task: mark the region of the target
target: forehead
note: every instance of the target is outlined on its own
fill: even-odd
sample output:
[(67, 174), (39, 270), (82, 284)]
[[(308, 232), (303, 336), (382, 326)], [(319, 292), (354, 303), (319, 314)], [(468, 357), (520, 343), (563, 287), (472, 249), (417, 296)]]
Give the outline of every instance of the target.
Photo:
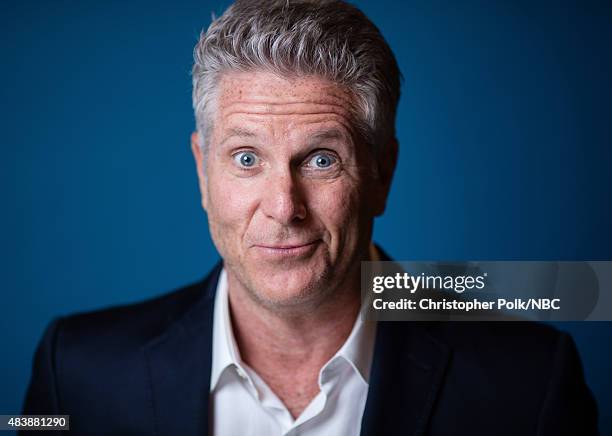
[(356, 107), (350, 94), (344, 87), (321, 78), (312, 76), (291, 78), (281, 77), (273, 73), (257, 71), (259, 72), (237, 72), (225, 73), (219, 82), (216, 108), (215, 125), (222, 129), (242, 127), (244, 123), (257, 125), (279, 123), (291, 126), (298, 124), (307, 125), (328, 124), (338, 124), (353, 134), (353, 116)]

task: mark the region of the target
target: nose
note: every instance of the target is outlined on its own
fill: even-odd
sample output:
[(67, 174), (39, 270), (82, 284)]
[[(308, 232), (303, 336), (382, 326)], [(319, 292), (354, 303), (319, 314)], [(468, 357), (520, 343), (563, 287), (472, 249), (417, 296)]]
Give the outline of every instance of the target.
[(263, 213), (270, 218), (285, 226), (294, 224), (305, 219), (307, 215), (307, 210), (303, 193), (299, 182), (295, 177), (290, 168), (285, 170), (276, 172), (268, 177), (266, 184), (262, 207)]

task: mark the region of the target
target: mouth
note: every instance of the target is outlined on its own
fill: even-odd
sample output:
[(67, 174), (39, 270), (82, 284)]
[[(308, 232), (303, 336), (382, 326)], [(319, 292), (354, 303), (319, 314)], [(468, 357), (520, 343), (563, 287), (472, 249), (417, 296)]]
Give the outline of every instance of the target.
[(294, 243), (272, 244), (259, 244), (252, 246), (264, 257), (274, 259), (299, 258), (308, 256), (314, 252), (321, 241), (320, 239), (304, 243)]

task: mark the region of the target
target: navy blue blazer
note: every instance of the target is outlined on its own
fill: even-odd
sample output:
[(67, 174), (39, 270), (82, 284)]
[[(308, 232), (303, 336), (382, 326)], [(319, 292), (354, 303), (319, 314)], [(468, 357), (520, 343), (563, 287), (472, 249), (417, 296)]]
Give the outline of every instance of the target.
[[(598, 433), (596, 404), (585, 382), (578, 353), (571, 337), (551, 327), (534, 323), (449, 323), (381, 322), (378, 327), (367, 401), (362, 423), (362, 436), (393, 435), (593, 435)], [(35, 355), (32, 375), (23, 410), (23, 414), (70, 414), (71, 434), (90, 434), (200, 436), (209, 434), (209, 390), (211, 366), (214, 293), (221, 268), (220, 262), (203, 281), (147, 302), (56, 319), (46, 330)]]

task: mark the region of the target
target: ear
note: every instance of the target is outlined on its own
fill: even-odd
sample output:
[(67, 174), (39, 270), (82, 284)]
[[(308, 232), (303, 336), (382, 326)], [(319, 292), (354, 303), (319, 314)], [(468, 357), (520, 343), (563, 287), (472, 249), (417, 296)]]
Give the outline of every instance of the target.
[(399, 145), (397, 139), (393, 137), (393, 140), (381, 151), (377, 157), (378, 173), (376, 183), (376, 198), (374, 210), (375, 216), (379, 216), (383, 214), (386, 208), (386, 204), (397, 162), (399, 149)]
[(204, 169), (205, 162), (204, 161), (204, 153), (201, 144), (201, 137), (197, 131), (191, 134), (191, 148), (195, 163), (199, 182), (199, 186), (201, 195), (201, 202), (202, 206), (205, 211), (207, 210), (207, 182), (206, 175)]

